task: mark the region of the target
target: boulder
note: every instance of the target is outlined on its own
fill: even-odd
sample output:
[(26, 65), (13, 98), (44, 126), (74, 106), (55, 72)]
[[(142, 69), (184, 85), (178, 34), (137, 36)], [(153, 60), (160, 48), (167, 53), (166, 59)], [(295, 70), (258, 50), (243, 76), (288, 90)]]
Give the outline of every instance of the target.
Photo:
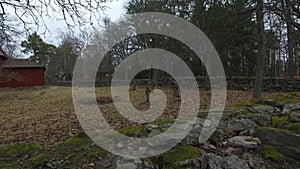
[(248, 114), (243, 117), (253, 121), (259, 125), (264, 126), (269, 126), (271, 123), (271, 115), (268, 113), (250, 113), (252, 114)]
[(248, 164), (251, 168), (256, 169), (266, 169), (264, 159), (262, 158), (258, 155), (253, 153), (254, 154), (246, 152), (243, 154), (243, 158), (248, 161)]
[(260, 105), (256, 106), (250, 107), (247, 109), (253, 113), (259, 113), (266, 114), (264, 113), (271, 114), (281, 111), (279, 109), (271, 106), (265, 105)]
[(226, 122), (226, 126), (225, 130), (230, 131), (236, 132), (241, 131), (252, 129), (257, 126), (256, 123), (249, 119), (234, 119), (230, 121), (228, 121)]
[(215, 155), (216, 154), (208, 153), (204, 155), (204, 158), (207, 162), (207, 169), (243, 169), (250, 169), (250, 168), (245, 160), (241, 159), (234, 155), (224, 157)]
[(271, 100), (267, 99), (269, 100), (264, 100), (260, 101), (260, 103), (266, 105), (278, 108), (282, 110), (284, 106), (284, 104), (283, 103), (272, 100)]
[(284, 107), (284, 109), (292, 111), (295, 110), (300, 110), (300, 103), (289, 103), (291, 104), (286, 104)]
[(290, 112), (289, 115), (289, 120), (292, 122), (296, 123), (300, 123), (300, 110), (294, 110)]
[(197, 127), (193, 127), (193, 128), (189, 133), (181, 142), (182, 145), (189, 145), (196, 146), (200, 144), (199, 142), (199, 138), (202, 128), (201, 126), (195, 126)]
[(264, 144), (270, 145), (274, 147), (281, 153), (284, 155), (291, 157), (297, 160), (300, 160), (300, 136), (299, 134), (295, 134), (287, 131), (270, 128), (258, 128), (255, 130), (255, 134), (262, 142)]
[(256, 138), (249, 136), (234, 136), (236, 137), (229, 138), (228, 141), (228, 145), (233, 147), (247, 149), (253, 149), (257, 148), (259, 143), (260, 143), (260, 140), (257, 138)]
[(291, 104), (286, 104), (283, 109), (281, 113), (284, 114), (290, 114), (294, 113), (292, 114), (298, 114), (299, 116), (300, 112), (300, 103), (289, 103)]
[(201, 133), (204, 122), (204, 119), (198, 118), (197, 118), (195, 123), (189, 133), (181, 142), (182, 145), (189, 145), (196, 146), (200, 144), (199, 141), (199, 137)]

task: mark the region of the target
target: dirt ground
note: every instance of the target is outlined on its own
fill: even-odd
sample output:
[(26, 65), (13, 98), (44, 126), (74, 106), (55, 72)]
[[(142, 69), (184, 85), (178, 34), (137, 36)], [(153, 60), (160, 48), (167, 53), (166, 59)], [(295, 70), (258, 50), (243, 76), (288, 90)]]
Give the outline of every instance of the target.
[[(81, 130), (81, 128), (76, 116), (73, 105), (72, 96), (72, 91), (70, 87), (35, 87), (31, 88), (22, 88), (16, 89), (10, 88), (0, 89), (0, 145), (2, 144), (26, 142), (36, 142), (47, 145), (51, 145), (57, 142), (68, 138)], [(135, 123), (128, 121), (118, 113), (110, 97), (110, 88), (97, 88), (96, 91), (97, 100), (104, 115), (107, 120), (115, 129), (119, 129), (129, 125), (135, 125)], [(226, 107), (229, 108), (240, 104), (244, 104), (250, 101), (252, 96), (252, 91), (243, 91), (227, 90), (227, 96)], [(180, 99), (172, 99), (170, 89), (165, 88), (163, 89), (167, 96), (168, 100), (168, 104), (164, 113), (160, 118), (169, 118), (176, 117), (180, 103)], [(145, 110), (150, 107), (146, 102), (144, 91), (145, 91), (145, 87), (138, 87), (138, 90), (130, 92), (130, 97), (133, 104), (137, 109)], [(209, 105), (211, 93), (207, 90), (200, 91), (201, 103), (201, 108), (204, 109)], [(276, 93), (263, 93), (263, 97), (268, 98), (277, 95)]]

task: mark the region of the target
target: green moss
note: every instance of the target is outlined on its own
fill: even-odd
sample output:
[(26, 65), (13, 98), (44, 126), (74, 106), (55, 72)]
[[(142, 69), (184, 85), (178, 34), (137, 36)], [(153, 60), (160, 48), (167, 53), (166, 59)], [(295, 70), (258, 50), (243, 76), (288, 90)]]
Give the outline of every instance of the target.
[(189, 146), (178, 146), (173, 149), (168, 151), (168, 152), (162, 154), (161, 157), (163, 158), (164, 164), (164, 168), (174, 168), (174, 164), (175, 164), (178, 162), (180, 162), (191, 159), (195, 159), (202, 155), (204, 152), (204, 150), (195, 147)]
[(252, 142), (259, 143), (260, 142), (259, 139), (252, 138), (248, 138), (244, 140), (248, 142)]
[(7, 146), (1, 147), (0, 148), (0, 158), (8, 158), (17, 157), (25, 155), (30, 155), (35, 153), (41, 150), (42, 150), (42, 146), (38, 145), (40, 144), (31, 143), (27, 143), (25, 144), (12, 144)]
[(68, 156), (71, 154), (73, 154), (85, 150), (83, 149), (88, 149), (92, 143), (92, 141), (85, 133), (81, 132), (64, 141), (59, 143), (56, 147), (54, 151), (55, 156), (62, 157)]
[(83, 161), (87, 161), (91, 158), (91, 154), (86, 153), (88, 152), (81, 151), (75, 154), (70, 158), (69, 159), (70, 162), (74, 164), (79, 163), (79, 164)]
[(124, 119), (126, 118), (119, 113), (114, 112), (109, 115), (111, 119), (116, 120)]
[(92, 147), (94, 148), (90, 148), (89, 151), (90, 152), (95, 155), (102, 157), (104, 157), (109, 153), (107, 152), (103, 149), (99, 147)]
[(283, 127), (284, 125), (289, 124), (289, 120), (287, 116), (279, 117), (277, 116), (275, 116), (271, 118), (272, 126), (272, 127), (279, 128)]
[(265, 146), (264, 149), (264, 155), (266, 158), (270, 158), (276, 161), (283, 161), (285, 158), (285, 156), (283, 155), (274, 148), (270, 146)]
[(259, 102), (260, 100), (252, 98), (253, 99), (251, 99), (246, 102), (242, 103), (232, 106), (232, 107), (237, 108), (242, 108), (250, 106), (255, 106), (260, 105)]
[(69, 155), (65, 157), (69, 157), (65, 160), (63, 160), (63, 161), (59, 166), (59, 168), (84, 168), (82, 167), (85, 163), (86, 164), (90, 163), (92, 159), (91, 160), (91, 155), (86, 152), (82, 151), (74, 153), (70, 154), (67, 154)]
[(293, 131), (286, 129), (279, 128), (269, 127), (261, 127), (258, 129), (269, 130), (273, 130), (287, 133), (293, 133)]
[(137, 132), (138, 133), (142, 136), (146, 136), (148, 134), (145, 127), (141, 125), (139, 125), (135, 127), (126, 127), (119, 130), (120, 133), (130, 137), (134, 136)]
[(298, 134), (300, 134), (300, 123), (291, 123), (293, 124), (289, 124), (287, 127), (288, 129)]
[(243, 114), (246, 115), (251, 116), (257, 114), (252, 112), (248, 109), (244, 109)]
[(63, 142), (57, 145), (56, 149), (53, 150), (53, 152), (52, 156), (59, 161), (63, 161), (63, 163), (59, 164), (60, 169), (61, 168), (82, 168), (83, 165), (86, 165), (100, 158), (104, 157), (108, 154), (106, 151), (99, 147), (94, 147), (93, 144), (92, 140), (84, 133), (79, 133), (70, 138)]
[(143, 158), (141, 159), (143, 163), (147, 166), (151, 166), (148, 168), (155, 168), (153, 161), (149, 158)]
[(61, 143), (57, 145), (60, 146), (64, 147), (69, 146), (75, 146), (79, 147), (81, 146), (85, 146), (91, 143), (92, 141), (90, 139), (85, 133), (81, 132), (77, 134), (63, 142), (61, 142)]
[(31, 158), (27, 161), (27, 164), (31, 166), (45, 166), (51, 159), (51, 155), (47, 154), (40, 154)]
[(172, 124), (176, 121), (173, 119), (158, 119), (153, 122), (153, 123), (157, 125), (170, 124)]
[(0, 168), (3, 169), (12, 169), (12, 168), (16, 169), (21, 168), (19, 165), (14, 162), (12, 162), (0, 161)]
[(284, 103), (299, 103), (300, 101), (300, 92), (291, 92), (287, 93), (283, 95), (282, 94), (275, 96), (272, 98), (274, 101), (278, 101)]

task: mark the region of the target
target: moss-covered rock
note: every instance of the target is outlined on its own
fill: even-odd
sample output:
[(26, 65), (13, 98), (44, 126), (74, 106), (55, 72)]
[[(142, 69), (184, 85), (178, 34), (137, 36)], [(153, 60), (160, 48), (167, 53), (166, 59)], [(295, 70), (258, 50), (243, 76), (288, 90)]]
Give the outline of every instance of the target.
[(275, 116), (271, 118), (272, 126), (273, 127), (277, 128), (281, 128), (285, 125), (290, 123), (289, 120), (288, 116), (278, 117), (280, 116)]
[(49, 152), (52, 157), (51, 161), (46, 165), (49, 166), (53, 168), (83, 168), (87, 165), (98, 159), (100, 159), (105, 158), (108, 153), (104, 150), (93, 143), (93, 142), (85, 133), (81, 132), (77, 134), (64, 141), (57, 144), (55, 148)]
[(2, 147), (0, 147), (0, 159), (3, 158), (10, 158), (19, 157), (25, 155), (31, 155), (41, 150), (42, 150), (42, 146), (38, 144), (32, 143), (26, 143), (24, 144), (13, 144)]
[(260, 127), (255, 130), (255, 135), (261, 140), (264, 145), (269, 145), (275, 148), (282, 154), (298, 160), (300, 160), (300, 135), (294, 133), (288, 130), (274, 128)]
[(16, 169), (20, 169), (23, 167), (19, 166), (21, 165), (15, 162), (11, 162), (3, 161), (0, 160), (0, 168), (3, 169), (13, 169), (11, 168)]
[(300, 100), (299, 96), (300, 92), (288, 92), (290, 93), (282, 94), (272, 97), (274, 98), (271, 98), (275, 101), (276, 101), (284, 103), (299, 103), (300, 101)]
[(38, 166), (45, 166), (51, 159), (52, 158), (51, 155), (47, 154), (40, 154), (38, 155), (33, 157), (28, 160), (27, 160), (26, 164), (29, 166), (35, 167)]
[(88, 145), (93, 142), (90, 139), (85, 133), (81, 132), (64, 141), (58, 144), (58, 147), (62, 147), (75, 146), (84, 146)]
[(173, 119), (158, 119), (154, 121), (153, 124), (159, 125), (168, 124), (172, 124), (176, 121)]
[(238, 108), (243, 108), (249, 106), (255, 106), (260, 105), (260, 100), (259, 99), (255, 99), (253, 98), (251, 99), (246, 102), (238, 104), (233, 107)]
[(288, 129), (298, 134), (300, 134), (300, 123), (292, 123), (286, 126), (287, 128)]
[[(201, 156), (205, 151), (196, 147), (188, 146), (178, 146), (162, 154), (160, 157), (162, 160), (163, 164), (163, 168), (169, 169), (174, 168), (183, 168), (185, 167), (181, 165), (184, 165), (189, 160), (193, 162), (193, 161)], [(188, 164), (186, 165), (190, 165), (192, 164)]]
[(139, 125), (135, 127), (126, 127), (119, 130), (119, 134), (120, 133), (127, 136), (131, 137), (138, 136), (147, 136), (148, 133), (147, 132), (146, 127), (142, 126), (143, 125)]
[(93, 147), (89, 149), (89, 152), (95, 155), (102, 157), (106, 156), (108, 154), (107, 151), (106, 151), (103, 149), (99, 147)]
[(271, 146), (265, 146), (264, 149), (264, 155), (266, 158), (270, 158), (276, 161), (283, 161), (285, 158), (286, 157), (279, 152), (278, 151), (278, 150)]

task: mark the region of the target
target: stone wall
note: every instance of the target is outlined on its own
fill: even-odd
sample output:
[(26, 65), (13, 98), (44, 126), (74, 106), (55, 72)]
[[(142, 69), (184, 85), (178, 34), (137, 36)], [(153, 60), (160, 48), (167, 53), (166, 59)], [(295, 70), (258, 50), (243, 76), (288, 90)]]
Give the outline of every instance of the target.
[[(285, 92), (300, 91), (300, 78), (274, 78), (268, 77), (270, 78), (264, 78), (263, 81), (263, 90), (266, 91), (283, 91)], [(237, 90), (249, 90), (253, 89), (254, 79), (256, 78), (242, 77), (228, 77), (227, 79), (226, 77), (227, 87), (228, 89)], [(208, 89), (210, 88), (210, 81), (204, 77), (197, 77), (196, 79), (199, 86), (199, 88)], [(170, 83), (171, 79), (165, 78), (163, 78), (159, 80), (158, 84), (165, 85), (170, 85)], [(151, 83), (149, 80), (144, 79), (140, 79), (136, 81), (138, 85), (148, 84)]]
[[(300, 78), (264, 78), (263, 83), (263, 90), (266, 91), (281, 91), (285, 92), (300, 91)], [(243, 77), (229, 77), (225, 80), (227, 80), (227, 87), (228, 89), (237, 90), (249, 90), (253, 89), (254, 79), (255, 78)], [(196, 79), (200, 89), (209, 89), (210, 87), (210, 81), (204, 77), (197, 77)], [(158, 85), (168, 86), (172, 86), (172, 79), (170, 78), (162, 78), (158, 80)], [(68, 82), (55, 82), (47, 83), (47, 85), (58, 86), (72, 86), (72, 82), (70, 81), (66, 81)], [(140, 79), (136, 80), (136, 85), (142, 85), (153, 84), (152, 80), (146, 79)], [(106, 81), (102, 81), (100, 82), (96, 82), (96, 87), (101, 87), (108, 86), (111, 84), (110, 83)], [(181, 78), (183, 79), (181, 80), (189, 80), (187, 79)], [(126, 83), (124, 80), (124, 84)]]
[[(263, 81), (263, 90), (266, 91), (283, 91), (287, 92), (296, 91), (300, 91), (300, 78), (264, 78)], [(254, 79), (256, 78), (240, 77), (229, 77), (231, 78), (227, 78), (227, 81), (228, 89), (242, 90), (246, 90), (253, 89)]]

